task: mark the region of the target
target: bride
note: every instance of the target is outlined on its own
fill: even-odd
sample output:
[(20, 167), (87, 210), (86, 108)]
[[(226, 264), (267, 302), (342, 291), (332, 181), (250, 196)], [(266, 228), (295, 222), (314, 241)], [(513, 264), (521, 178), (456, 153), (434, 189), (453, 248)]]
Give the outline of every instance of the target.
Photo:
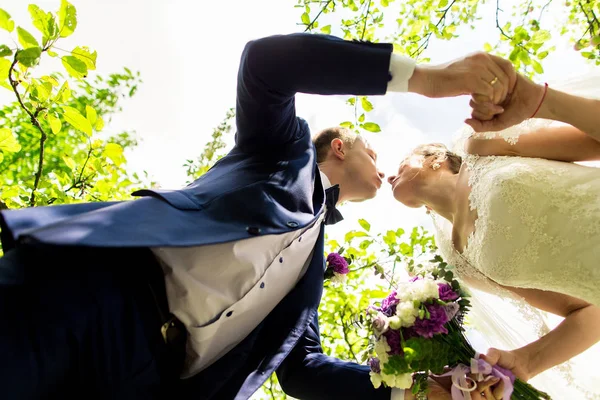
[[(473, 314), (475, 323), (494, 346), (513, 348), (509, 351), (489, 350), (487, 359), (512, 370), (521, 379), (528, 380), (557, 365), (561, 365), (568, 376), (568, 361), (600, 341), (600, 169), (580, 164), (589, 161), (600, 161), (600, 101), (594, 100), (600, 87), (590, 76), (577, 84), (567, 83), (565, 92), (537, 84), (522, 76), (518, 76), (512, 95), (501, 107), (488, 103), (485, 98), (472, 98), (473, 118), (465, 122), (472, 127), (460, 142), (463, 148), (454, 153), (441, 144), (418, 145), (402, 162), (397, 174), (388, 178), (396, 199), (408, 207), (425, 207), (432, 212), (440, 250), (448, 263), (455, 266), (457, 274), (478, 294), (480, 290), (494, 295), (495, 299), (482, 300), (485, 295), (475, 296)], [(540, 389), (547, 390), (557, 398), (597, 398), (587, 388), (578, 388), (571, 375), (568, 382), (544, 373), (546, 379)], [(536, 328), (535, 335), (527, 336), (522, 329), (514, 329), (514, 317), (503, 312), (507, 302), (517, 307), (526, 327)], [(558, 315), (565, 319), (549, 333), (541, 311)], [(566, 91), (584, 93), (577, 96)]]

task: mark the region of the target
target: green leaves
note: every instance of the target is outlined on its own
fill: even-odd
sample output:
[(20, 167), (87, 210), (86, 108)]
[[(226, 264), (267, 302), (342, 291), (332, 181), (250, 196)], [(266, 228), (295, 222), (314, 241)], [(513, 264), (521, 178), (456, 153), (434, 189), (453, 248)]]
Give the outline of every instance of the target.
[(6, 45), (2, 44), (1, 46), (0, 44), (0, 57), (3, 57), (12, 55), (12, 50)]
[(78, 58), (74, 56), (63, 56), (61, 59), (62, 63), (69, 75), (75, 78), (82, 78), (87, 76), (87, 68), (85, 63)]
[(60, 8), (58, 12), (59, 20), (59, 33), (60, 37), (64, 38), (69, 36), (73, 33), (76, 28), (77, 24), (76, 10), (74, 6), (67, 1), (66, 0), (62, 0)]
[(53, 113), (49, 113), (47, 117), (51, 130), (54, 134), (58, 134), (60, 131), (62, 127), (62, 123), (58, 117)]
[(64, 114), (63, 114), (66, 121), (74, 128), (85, 133), (89, 136), (91, 136), (93, 132), (92, 131), (92, 126), (88, 120), (76, 109), (68, 106), (63, 106)]
[(33, 25), (42, 33), (43, 37), (43, 46), (45, 47), (49, 41), (54, 40), (58, 37), (59, 29), (55, 16), (52, 13), (44, 11), (34, 4), (30, 4), (28, 7), (29, 14), (30, 13)]
[(360, 226), (366, 231), (369, 232), (371, 227), (370, 223), (367, 221), (363, 219), (359, 219), (358, 221)]
[(331, 34), (331, 25), (328, 25), (324, 26), (320, 29), (322, 31), (320, 32), (327, 35)]
[(365, 130), (376, 133), (376, 132), (380, 132), (381, 130), (378, 124), (373, 122), (367, 122), (362, 125), (362, 126)]
[(87, 76), (89, 70), (96, 70), (96, 65), (97, 51), (92, 52), (91, 53), (87, 47), (76, 47), (69, 55), (62, 57), (62, 62), (64, 67), (71, 76), (77, 78), (82, 78)]
[(96, 70), (96, 65), (97, 53), (95, 50), (92, 54), (88, 47), (82, 46), (84, 47), (77, 47), (72, 50), (71, 54), (78, 59), (83, 62), (88, 70)]
[(37, 41), (29, 32), (24, 29), (20, 27), (17, 27), (18, 39), (24, 49), (35, 47), (39, 47), (39, 43)]
[(308, 26), (310, 23), (311, 22), (309, 14), (306, 12), (305, 12), (301, 15), (301, 19), (302, 23)]
[(361, 105), (365, 112), (369, 112), (373, 110), (373, 106), (371, 102), (365, 97), (361, 97)]
[(531, 43), (540, 44), (542, 44), (551, 39), (551, 35), (549, 31), (544, 30), (540, 30), (536, 32), (535, 32), (531, 38)]
[(0, 128), (0, 149), (4, 152), (17, 152), (21, 149), (20, 145), (9, 128)]
[(8, 14), (5, 10), (1, 9), (0, 10), (0, 28), (7, 30), (8, 32), (12, 32), (14, 29), (14, 22), (11, 18), (10, 14)]
[(41, 55), (42, 49), (39, 47), (31, 47), (26, 49), (17, 51), (17, 55), (16, 57), (18, 61), (26, 67), (32, 67), (38, 64)]
[(7, 81), (8, 79), (8, 74), (10, 69), (11, 63), (8, 59), (4, 58), (0, 58), (0, 85), (11, 91), (13, 90)]

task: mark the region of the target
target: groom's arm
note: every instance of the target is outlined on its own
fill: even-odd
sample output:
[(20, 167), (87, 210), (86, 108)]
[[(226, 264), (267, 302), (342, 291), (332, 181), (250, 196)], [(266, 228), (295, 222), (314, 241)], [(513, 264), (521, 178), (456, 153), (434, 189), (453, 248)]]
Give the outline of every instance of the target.
[[(295, 347), (277, 370), (277, 377), (284, 392), (293, 397), (305, 400), (365, 400), (402, 400), (403, 390), (384, 388), (375, 389), (370, 381), (369, 367), (350, 362), (343, 361), (323, 354), (320, 339), (317, 315), (313, 320)], [(411, 393), (406, 393), (406, 400), (413, 399)]]
[(242, 53), (238, 75), (236, 117), (237, 127), (236, 144), (244, 150), (272, 149), (298, 139), (306, 130), (300, 129), (296, 118), (294, 97), (296, 93), (304, 93), (326, 95), (384, 95), (388, 89), (388, 83), (393, 83), (394, 91), (407, 91), (409, 79), (412, 75), (415, 65), (414, 61), (400, 56), (392, 56), (392, 45), (348, 41), (329, 35), (307, 34), (274, 35), (249, 42)]

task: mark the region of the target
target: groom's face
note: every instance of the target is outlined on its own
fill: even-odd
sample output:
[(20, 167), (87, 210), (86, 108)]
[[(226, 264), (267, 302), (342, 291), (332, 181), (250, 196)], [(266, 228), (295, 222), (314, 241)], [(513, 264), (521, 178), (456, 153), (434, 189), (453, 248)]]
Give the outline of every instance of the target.
[(344, 163), (344, 167), (349, 179), (348, 185), (350, 186), (350, 201), (363, 201), (375, 197), (377, 190), (381, 187), (384, 174), (378, 170), (376, 163), (377, 161), (377, 154), (373, 148), (363, 139), (359, 137), (348, 152), (347, 157)]

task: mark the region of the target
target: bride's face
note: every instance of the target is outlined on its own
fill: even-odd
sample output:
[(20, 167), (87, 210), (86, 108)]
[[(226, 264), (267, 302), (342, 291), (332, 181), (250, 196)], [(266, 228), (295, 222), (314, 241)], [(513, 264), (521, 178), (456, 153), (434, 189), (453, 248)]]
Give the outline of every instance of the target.
[(417, 188), (428, 178), (427, 170), (424, 166), (425, 161), (423, 157), (419, 155), (410, 155), (401, 162), (397, 174), (388, 177), (388, 182), (392, 187), (393, 195), (396, 200), (409, 207), (417, 208), (423, 205), (417, 195)]

